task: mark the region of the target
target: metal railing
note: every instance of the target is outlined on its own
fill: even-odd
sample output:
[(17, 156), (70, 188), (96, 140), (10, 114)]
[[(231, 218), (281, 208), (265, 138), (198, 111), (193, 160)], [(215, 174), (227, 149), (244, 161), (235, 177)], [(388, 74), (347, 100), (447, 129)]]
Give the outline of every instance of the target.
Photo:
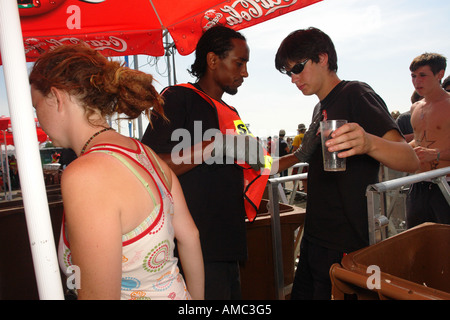
[[(366, 192), (368, 208), (369, 236), (370, 245), (387, 238), (387, 232), (388, 218), (383, 214), (381, 196), (384, 192), (414, 183), (424, 181), (431, 181), (438, 185), (450, 206), (450, 188), (446, 180), (446, 175), (450, 174), (450, 167), (447, 167), (431, 171), (373, 184), (368, 186)], [(279, 205), (271, 205), (280, 203), (280, 198), (284, 197), (281, 202), (286, 203), (291, 202), (287, 200), (281, 184), (288, 182), (294, 182), (294, 187), (290, 196), (295, 198), (297, 183), (301, 180), (307, 179), (307, 172), (299, 174), (281, 177), (273, 177), (268, 180), (269, 196), (268, 208), (271, 218), (271, 225), (275, 284), (277, 300), (284, 300), (287, 293), (284, 284), (283, 258), (281, 236), (281, 227)], [(293, 167), (302, 167), (308, 165), (301, 163)], [(377, 233), (381, 234), (377, 241)]]
[(381, 241), (387, 238), (388, 234), (387, 230), (389, 222), (384, 205), (383, 197), (385, 192), (423, 181), (430, 181), (438, 185), (445, 198), (450, 206), (450, 188), (446, 180), (446, 175), (450, 174), (450, 167), (447, 167), (399, 178), (370, 185), (367, 187), (366, 191), (368, 210), (369, 245), (371, 245)]
[[(282, 251), (281, 228), (279, 205), (272, 205), (280, 203), (280, 195), (284, 197), (284, 192), (280, 192), (281, 184), (283, 183), (302, 180), (307, 178), (307, 173), (298, 174), (289, 176), (269, 178), (268, 183), (269, 199), (268, 208), (271, 218), (271, 227), (273, 251), (274, 271), (274, 275), (277, 300), (284, 300), (286, 294), (284, 286), (283, 256)], [(295, 191), (291, 193), (295, 196)], [(296, 190), (296, 188), (292, 189)]]

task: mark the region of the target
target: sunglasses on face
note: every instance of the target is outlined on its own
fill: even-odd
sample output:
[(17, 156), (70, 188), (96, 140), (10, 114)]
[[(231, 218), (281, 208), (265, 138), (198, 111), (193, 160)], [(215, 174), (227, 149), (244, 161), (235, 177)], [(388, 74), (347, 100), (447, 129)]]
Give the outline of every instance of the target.
[(289, 76), (290, 77), (294, 74), (298, 75), (299, 74), (303, 71), (306, 64), (309, 60), (310, 59), (307, 59), (302, 62), (296, 64), (292, 67), (290, 71), (285, 71), (285, 74)]

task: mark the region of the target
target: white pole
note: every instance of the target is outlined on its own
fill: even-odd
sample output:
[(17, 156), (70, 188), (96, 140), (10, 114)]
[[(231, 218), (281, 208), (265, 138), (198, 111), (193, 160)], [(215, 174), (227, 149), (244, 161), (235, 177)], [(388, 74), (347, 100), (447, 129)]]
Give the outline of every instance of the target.
[(35, 123), (32, 106), (21, 28), (17, 4), (17, 0), (2, 0), (0, 8), (0, 49), (4, 68), (5, 82), (8, 96), (8, 100), (19, 172), (28, 231), (39, 295), (40, 299), (46, 300), (55, 299), (64, 299), (63, 291), (57, 259), (56, 251), (44, 181), (43, 172), (40, 159)]

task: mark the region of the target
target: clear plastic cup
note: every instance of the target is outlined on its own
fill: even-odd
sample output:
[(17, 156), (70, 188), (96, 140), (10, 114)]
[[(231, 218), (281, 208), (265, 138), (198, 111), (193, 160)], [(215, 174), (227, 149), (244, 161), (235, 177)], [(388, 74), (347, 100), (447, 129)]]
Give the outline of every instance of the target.
[(331, 134), (338, 128), (347, 123), (347, 120), (327, 120), (320, 123), (321, 136), (323, 159), (324, 171), (346, 171), (346, 158), (340, 158), (336, 155), (340, 152), (329, 152), (325, 144), (327, 140), (331, 139)]

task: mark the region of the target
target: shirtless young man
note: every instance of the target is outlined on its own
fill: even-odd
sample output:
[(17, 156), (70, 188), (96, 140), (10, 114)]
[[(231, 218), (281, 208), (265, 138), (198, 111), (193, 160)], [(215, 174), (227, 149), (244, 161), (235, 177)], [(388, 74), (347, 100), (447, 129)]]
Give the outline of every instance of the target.
[[(419, 173), (450, 166), (450, 94), (441, 87), (441, 81), (444, 76), (446, 65), (446, 58), (439, 54), (431, 53), (425, 53), (415, 58), (410, 65), (412, 80), (415, 90), (423, 99), (413, 104), (411, 108), (411, 122), (414, 132), (414, 139), (409, 143), (414, 149), (420, 161)], [(450, 223), (450, 207), (437, 185), (431, 182), (421, 182), (412, 185), (407, 201), (407, 224), (408, 228), (412, 227), (424, 222)]]

